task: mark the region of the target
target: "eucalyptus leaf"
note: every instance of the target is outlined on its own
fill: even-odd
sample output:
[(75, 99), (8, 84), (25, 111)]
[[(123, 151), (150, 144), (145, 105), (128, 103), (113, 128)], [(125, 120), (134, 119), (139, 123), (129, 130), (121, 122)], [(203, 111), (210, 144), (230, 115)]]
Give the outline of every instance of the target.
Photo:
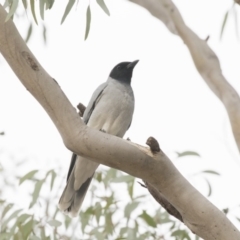
[(208, 186), (208, 194), (207, 195), (208, 197), (211, 196), (212, 192), (212, 188), (210, 183), (205, 177), (206, 182)]
[(38, 24), (35, 11), (35, 0), (30, 0), (31, 11), (35, 22), (38, 26)]
[(27, 0), (22, 0), (22, 2), (24, 6), (25, 9), (27, 9)]
[(62, 24), (65, 20), (72, 8), (76, 0), (69, 0), (67, 5), (65, 9), (65, 11), (62, 18), (61, 23)]
[(217, 172), (212, 170), (205, 170), (201, 172), (204, 173), (216, 175), (220, 176), (221, 175)]
[(110, 13), (104, 1), (105, 0), (96, 0), (98, 4), (107, 15), (110, 16)]
[(116, 178), (111, 180), (112, 183), (118, 183), (129, 182), (134, 180), (134, 177), (130, 175), (122, 175), (124, 176), (116, 177)]
[(31, 36), (32, 32), (32, 23), (30, 23), (30, 26), (29, 24), (27, 35), (25, 39), (25, 41), (27, 44)]
[(221, 28), (220, 39), (222, 38), (225, 27), (228, 17), (229, 11), (227, 11), (224, 16), (224, 17)]
[(176, 152), (178, 158), (188, 156), (195, 156), (200, 157), (200, 156), (197, 152), (191, 151), (185, 151), (183, 152)]
[(5, 20), (6, 23), (14, 14), (18, 6), (19, 0), (13, 0), (11, 5), (10, 8), (9, 12)]
[(147, 211), (142, 211), (144, 212), (140, 215), (138, 216), (141, 218), (150, 226), (155, 228), (157, 226), (155, 221), (154, 220), (150, 215), (145, 212)]
[(86, 16), (86, 22), (85, 37), (85, 41), (87, 39), (89, 34), (91, 22), (91, 13), (90, 4), (87, 9)]
[(17, 217), (18, 215), (22, 210), (23, 209), (18, 209), (20, 210), (16, 210), (4, 221), (3, 222), (1, 225), (1, 229), (2, 231), (6, 228), (8, 223), (13, 219)]
[(44, 9), (46, 1), (44, 0), (39, 0), (39, 3), (40, 15), (42, 19), (43, 21), (44, 19)]
[(39, 171), (37, 170), (33, 170), (31, 171), (23, 176), (23, 177), (20, 178), (19, 185), (20, 185), (26, 180), (32, 179), (34, 175)]
[(62, 223), (60, 221), (53, 219), (47, 222), (50, 226), (54, 227), (58, 227), (62, 225)]
[(141, 202), (131, 202), (133, 203), (128, 203), (125, 208), (124, 212), (124, 216), (127, 218), (130, 218), (132, 212), (137, 208), (140, 203)]
[(39, 194), (41, 190), (42, 186), (45, 181), (45, 179), (41, 180), (40, 180), (36, 182), (34, 191), (32, 195), (32, 197), (33, 195), (32, 200), (29, 207), (30, 208), (35, 204), (39, 196)]

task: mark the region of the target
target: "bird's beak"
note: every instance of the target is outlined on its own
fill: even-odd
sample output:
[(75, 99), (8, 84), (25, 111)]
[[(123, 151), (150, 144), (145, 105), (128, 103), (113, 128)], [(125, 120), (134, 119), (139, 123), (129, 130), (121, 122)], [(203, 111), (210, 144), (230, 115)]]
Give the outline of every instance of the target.
[(127, 65), (127, 68), (132, 68), (133, 69), (139, 61), (140, 60), (136, 60), (132, 62)]

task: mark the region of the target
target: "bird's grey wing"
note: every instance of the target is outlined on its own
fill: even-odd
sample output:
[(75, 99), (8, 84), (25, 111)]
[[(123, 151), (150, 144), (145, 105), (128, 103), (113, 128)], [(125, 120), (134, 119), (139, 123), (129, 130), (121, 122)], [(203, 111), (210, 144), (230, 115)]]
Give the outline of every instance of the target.
[(107, 82), (106, 82), (102, 84), (94, 91), (94, 92), (86, 109), (83, 116), (83, 122), (84, 120), (85, 124), (87, 124), (96, 105), (96, 103), (101, 97), (102, 93), (107, 86)]
[[(99, 99), (100, 98), (103, 91), (106, 87), (107, 86), (107, 82), (106, 82), (102, 84), (94, 91), (94, 92), (92, 96), (86, 109), (85, 110), (83, 117), (83, 121), (87, 124), (96, 105), (96, 103)], [(68, 180), (70, 175), (74, 167), (77, 157), (77, 156), (74, 152), (72, 155), (71, 161), (68, 172), (67, 177), (67, 182)]]

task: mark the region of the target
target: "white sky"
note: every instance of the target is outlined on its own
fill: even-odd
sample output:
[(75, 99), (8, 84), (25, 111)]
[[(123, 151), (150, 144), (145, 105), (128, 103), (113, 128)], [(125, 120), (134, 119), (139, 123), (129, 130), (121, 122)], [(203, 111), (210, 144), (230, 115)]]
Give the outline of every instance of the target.
[[(206, 185), (202, 177), (197, 177), (192, 175), (202, 170), (212, 169), (221, 173), (221, 177), (209, 177), (213, 187), (213, 196), (208, 199), (220, 208), (230, 207), (235, 209), (240, 203), (240, 193), (239, 189), (240, 175), (240, 161), (239, 154), (233, 139), (227, 115), (223, 106), (208, 88), (196, 70), (189, 53), (181, 39), (171, 34), (161, 22), (153, 17), (145, 10), (127, 1), (119, 0), (109, 1), (105, 1), (110, 10), (111, 17), (107, 16), (94, 1), (91, 1), (92, 19), (91, 29), (88, 40), (84, 41), (86, 3), (80, 1), (78, 7), (73, 10), (67, 18), (64, 24), (60, 26), (60, 22), (65, 6), (58, 1), (51, 11), (46, 13), (46, 20), (48, 32), (47, 45), (43, 45), (41, 24), (34, 28), (34, 34), (29, 43), (30, 48), (43, 66), (58, 82), (74, 106), (80, 102), (87, 104), (92, 93), (98, 85), (106, 80), (111, 69), (119, 62), (140, 59), (139, 63), (135, 69), (132, 83), (135, 94), (136, 107), (132, 126), (125, 136), (138, 143), (144, 144), (149, 136), (157, 138), (163, 151), (169, 155), (179, 169), (203, 194), (207, 193)], [(22, 85), (15, 76), (2, 57), (0, 55), (0, 131), (5, 130), (6, 136), (0, 138), (0, 152), (9, 152), (16, 156), (18, 160), (25, 157), (31, 159), (27, 171), (37, 168), (47, 170), (60, 165), (68, 168), (70, 154), (63, 144), (59, 134), (43, 109)], [(224, 75), (237, 91), (240, 92), (240, 70), (239, 66), (240, 58), (240, 43), (236, 36), (233, 13), (229, 17), (222, 41), (218, 40), (224, 14), (231, 7), (232, 1), (205, 0), (199, 1), (178, 0), (177, 5), (186, 22), (202, 39), (210, 35), (209, 44), (219, 57)], [(190, 157), (175, 160), (174, 151), (184, 151), (193, 150), (200, 154), (202, 158)], [(20, 32), (25, 37), (29, 20), (15, 22)], [(5, 166), (13, 167), (12, 162)], [(27, 18), (32, 19), (31, 13)]]

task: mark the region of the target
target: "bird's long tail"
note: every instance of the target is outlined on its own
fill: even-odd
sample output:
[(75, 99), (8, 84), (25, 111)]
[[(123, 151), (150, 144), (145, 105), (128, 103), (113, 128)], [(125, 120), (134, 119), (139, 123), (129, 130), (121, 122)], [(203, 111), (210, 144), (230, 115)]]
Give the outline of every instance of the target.
[(65, 213), (71, 217), (73, 217), (77, 216), (89, 186), (93, 177), (94, 173), (97, 168), (99, 164), (75, 155), (76, 156), (73, 155), (67, 179), (67, 183), (65, 188), (60, 198), (58, 206), (60, 210), (65, 212)]

